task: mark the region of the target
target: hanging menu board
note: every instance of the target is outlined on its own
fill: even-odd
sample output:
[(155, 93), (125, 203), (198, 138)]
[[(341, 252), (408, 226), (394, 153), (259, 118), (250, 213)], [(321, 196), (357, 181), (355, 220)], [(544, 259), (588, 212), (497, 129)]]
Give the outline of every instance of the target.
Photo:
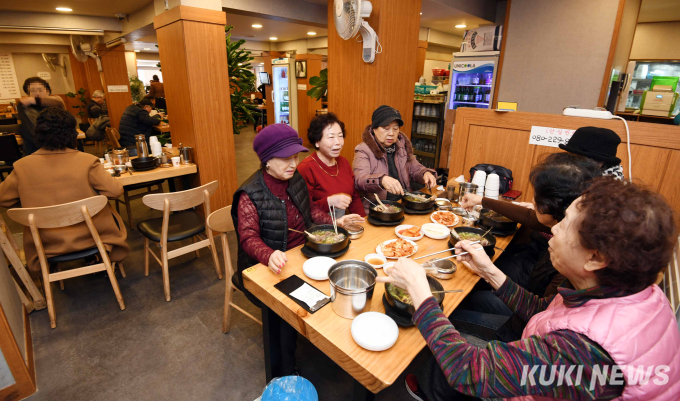
[(12, 100), (21, 97), (15, 71), (12, 55), (11, 53), (0, 53), (0, 103), (8, 103)]

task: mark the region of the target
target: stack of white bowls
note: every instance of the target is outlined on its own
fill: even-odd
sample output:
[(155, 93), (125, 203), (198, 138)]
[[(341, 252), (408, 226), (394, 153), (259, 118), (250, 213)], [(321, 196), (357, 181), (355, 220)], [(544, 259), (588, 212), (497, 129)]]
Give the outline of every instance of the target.
[(472, 183), (477, 185), (477, 190), (476, 194), (482, 196), (484, 195), (485, 184), (487, 175), (485, 171), (477, 170), (476, 170), (471, 182)]
[(162, 147), (156, 136), (151, 136), (149, 139), (150, 149), (151, 147), (150, 152), (152, 156), (159, 157), (162, 155)]
[(487, 175), (486, 179), (484, 196), (488, 198), (494, 199), (498, 200), (499, 196), (499, 187), (500, 181), (498, 175), (494, 173)]

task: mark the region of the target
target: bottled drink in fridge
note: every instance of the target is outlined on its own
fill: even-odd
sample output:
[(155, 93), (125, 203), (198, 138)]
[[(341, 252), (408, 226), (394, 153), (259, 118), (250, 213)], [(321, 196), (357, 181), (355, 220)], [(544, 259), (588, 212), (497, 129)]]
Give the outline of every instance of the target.
[(474, 85), (478, 85), (480, 81), (480, 79), (479, 74), (473, 74), (472, 77), (472, 82), (470, 82)]

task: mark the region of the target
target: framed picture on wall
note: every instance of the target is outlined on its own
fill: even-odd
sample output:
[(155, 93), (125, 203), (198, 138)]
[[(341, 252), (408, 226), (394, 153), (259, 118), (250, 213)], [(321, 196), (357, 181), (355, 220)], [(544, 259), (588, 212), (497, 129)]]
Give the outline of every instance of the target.
[(307, 64), (306, 60), (295, 61), (296, 71), (296, 78), (306, 78), (307, 76)]

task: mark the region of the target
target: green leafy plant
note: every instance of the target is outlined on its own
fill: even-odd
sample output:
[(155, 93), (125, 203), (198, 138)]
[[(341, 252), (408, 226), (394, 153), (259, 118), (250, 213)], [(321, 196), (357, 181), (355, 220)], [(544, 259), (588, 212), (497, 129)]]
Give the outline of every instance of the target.
[(256, 79), (250, 64), (253, 59), (251, 52), (240, 48), (246, 41), (242, 39), (236, 41), (232, 41), (230, 32), (234, 27), (230, 25), (225, 27), (228, 65), (228, 72), (230, 80), (231, 103), (233, 130), (234, 134), (239, 134), (242, 128), (246, 127), (248, 122), (255, 123), (255, 118), (261, 114), (257, 111), (256, 106), (245, 102), (248, 98), (247, 94), (254, 91)]
[(172, 141), (170, 133), (166, 132), (159, 135), (157, 135), (158, 140), (162, 147), (165, 147), (166, 144)]
[(307, 91), (307, 95), (318, 100), (327, 95), (328, 87), (328, 70), (327, 68), (320, 71), (320, 76), (314, 76), (309, 79), (309, 83), (312, 87)]
[(78, 115), (80, 116), (82, 122), (87, 122), (85, 118), (86, 114), (85, 110), (87, 109), (88, 100), (85, 96), (85, 89), (81, 87), (76, 93), (68, 92), (65, 96), (76, 99), (77, 98), (80, 102), (80, 104), (71, 106), (72, 108), (79, 109)]
[(143, 82), (136, 76), (129, 77), (130, 87), (132, 99), (135, 102), (139, 102), (145, 96), (144, 86)]

